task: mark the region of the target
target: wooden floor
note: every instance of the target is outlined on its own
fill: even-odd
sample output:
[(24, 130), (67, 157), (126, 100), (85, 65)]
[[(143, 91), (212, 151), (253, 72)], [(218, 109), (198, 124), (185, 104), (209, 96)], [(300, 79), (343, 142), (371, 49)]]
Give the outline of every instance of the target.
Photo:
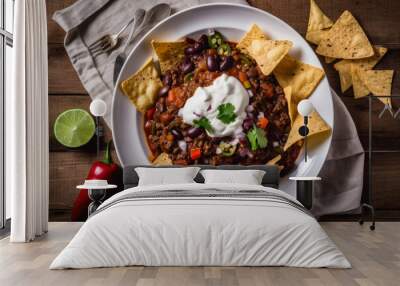
[(250, 286), (273, 285), (344, 285), (348, 286), (355, 285), (367, 286), (374, 285), (388, 286), (393, 285), (400, 285), (398, 274), (400, 274), (400, 222), (379, 222), (375, 232), (370, 232), (367, 225), (361, 226), (353, 222), (325, 222), (321, 224), (352, 264), (353, 268), (348, 270), (330, 269), (310, 269), (279, 267), (134, 267), (80, 270), (48, 270), (48, 266), (54, 258), (74, 235), (81, 225), (80, 223), (69, 223), (55, 222), (50, 224), (50, 229), (47, 235), (28, 244), (10, 244), (8, 237), (0, 241), (0, 285), (5, 286), (27, 285), (31, 286), (40, 285), (68, 286), (79, 285), (131, 285), (142, 286), (165, 285), (171, 286), (186, 285), (225, 285), (229, 286), (240, 285)]

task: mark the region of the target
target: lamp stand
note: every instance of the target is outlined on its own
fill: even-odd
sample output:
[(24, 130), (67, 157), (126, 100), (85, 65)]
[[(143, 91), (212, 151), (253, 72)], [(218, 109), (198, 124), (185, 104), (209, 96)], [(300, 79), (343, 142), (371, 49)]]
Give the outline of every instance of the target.
[(305, 162), (307, 162), (307, 136), (309, 132), (309, 130), (307, 126), (308, 124), (308, 116), (304, 116), (304, 125), (299, 128), (299, 134), (304, 137), (305, 151)]
[(103, 130), (104, 130), (102, 125), (100, 123), (99, 115), (95, 117), (96, 121), (96, 141), (97, 158), (99, 158), (100, 152), (100, 139), (104, 134)]

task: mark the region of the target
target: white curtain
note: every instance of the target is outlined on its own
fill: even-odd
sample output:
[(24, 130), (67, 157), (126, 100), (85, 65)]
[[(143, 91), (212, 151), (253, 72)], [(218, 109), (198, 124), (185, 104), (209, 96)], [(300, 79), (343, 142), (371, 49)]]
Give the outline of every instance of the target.
[(6, 160), (8, 167), (6, 174), (6, 187), (11, 189), (11, 233), (10, 242), (26, 242), (30, 241), (46, 232), (48, 227), (48, 188), (49, 180), (48, 171), (48, 72), (47, 49), (47, 26), (45, 0), (19, 0), (15, 2), (14, 43), (13, 53), (14, 60), (13, 83), (13, 93), (6, 97)]

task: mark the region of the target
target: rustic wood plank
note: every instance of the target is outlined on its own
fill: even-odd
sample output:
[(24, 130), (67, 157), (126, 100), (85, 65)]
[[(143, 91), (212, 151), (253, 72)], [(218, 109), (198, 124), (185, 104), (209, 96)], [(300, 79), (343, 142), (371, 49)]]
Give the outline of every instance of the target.
[(400, 183), (400, 170), (399, 166), (400, 158), (400, 153), (378, 153), (373, 155), (373, 185), (373, 204), (376, 209), (383, 210), (400, 210), (400, 193), (399, 189)]
[(47, 14), (48, 32), (48, 42), (51, 43), (55, 43), (62, 44), (64, 40), (65, 34), (64, 30), (54, 21), (53, 22), (52, 17), (55, 11), (63, 9), (69, 6), (78, 0), (47, 0), (46, 3)]
[[(334, 22), (344, 10), (349, 10), (358, 20), (373, 43), (376, 44), (386, 45), (393, 48), (400, 46), (400, 35), (397, 31), (400, 17), (400, 1), (390, 1), (368, 0), (359, 1), (337, 0), (333, 1), (327, 0), (317, 0), (318, 5)], [(306, 31), (309, 11), (309, 0), (286, 0), (282, 1), (266, 0), (249, 0), (248, 2), (253, 6), (257, 7), (275, 15), (288, 23), (300, 33), (304, 36)]]
[(68, 57), (64, 47), (62, 44), (48, 44), (48, 55), (49, 69), (48, 73), (49, 75), (48, 79), (49, 83), (49, 94), (87, 94), (87, 93), (79, 79), (79, 78)]
[[(50, 152), (49, 161), (50, 166), (49, 175), (50, 179), (49, 184), (49, 209), (68, 209), (72, 208), (73, 203), (78, 193), (76, 186), (83, 183), (93, 162), (102, 158), (97, 158), (95, 153), (92, 153), (76, 151), (77, 152)], [(115, 152), (113, 150), (112, 155), (114, 162), (118, 162), (118, 160)]]
[[(400, 149), (400, 127), (399, 120), (393, 118), (388, 112), (381, 118), (378, 117), (384, 105), (378, 99), (373, 99), (372, 110), (372, 118), (373, 122), (372, 126), (373, 130), (373, 148), (377, 150), (393, 150)], [(360, 139), (366, 151), (368, 148), (368, 139), (369, 123), (368, 119), (369, 115), (369, 99), (367, 98), (355, 99), (351, 97), (341, 97), (341, 98), (351, 114), (356, 125)], [(397, 111), (400, 106), (400, 98), (396, 99), (393, 99), (393, 105), (394, 111)]]

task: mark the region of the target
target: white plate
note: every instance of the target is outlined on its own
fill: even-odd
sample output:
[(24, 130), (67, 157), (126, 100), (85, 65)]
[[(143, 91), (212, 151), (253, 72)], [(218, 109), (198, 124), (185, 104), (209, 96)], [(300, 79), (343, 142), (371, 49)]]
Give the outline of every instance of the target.
[[(198, 36), (211, 28), (216, 29), (230, 40), (237, 41), (250, 27), (254, 23), (260, 26), (269, 37), (273, 39), (291, 40), (295, 46), (291, 49), (290, 54), (306, 63), (322, 68), (321, 64), (311, 47), (294, 29), (278, 18), (264, 11), (248, 6), (236, 4), (227, 4), (219, 3), (198, 6), (184, 10), (162, 21), (146, 34), (131, 52), (120, 74), (117, 85), (140, 68), (152, 53), (150, 42), (154, 39), (172, 41), (180, 39), (186, 36)], [(119, 88), (115, 88), (112, 109), (112, 118), (113, 138), (119, 159), (123, 166), (139, 164), (149, 164), (147, 157), (148, 151), (145, 140), (143, 128), (143, 120), (127, 97), (123, 96)], [(317, 176), (326, 158), (331, 141), (331, 136), (317, 143), (311, 138), (309, 142), (309, 161), (306, 165), (303, 161), (303, 154), (299, 155), (298, 166), (287, 176), (281, 179), (280, 188), (294, 195), (294, 183), (288, 180), (288, 176)], [(310, 98), (316, 109), (327, 123), (333, 127), (333, 113), (332, 96), (326, 76), (321, 82)]]

